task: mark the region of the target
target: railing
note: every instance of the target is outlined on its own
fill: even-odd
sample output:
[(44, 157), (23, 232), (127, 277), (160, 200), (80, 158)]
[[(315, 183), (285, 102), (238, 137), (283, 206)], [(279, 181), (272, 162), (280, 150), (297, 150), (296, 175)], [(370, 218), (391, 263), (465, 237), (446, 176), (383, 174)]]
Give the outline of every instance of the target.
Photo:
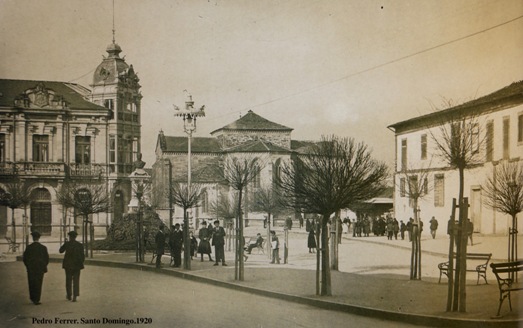
[(27, 162), (25, 163), (17, 163), (17, 166), (19, 169), (18, 173), (24, 173), (27, 175), (49, 175), (53, 176), (60, 175), (64, 175), (65, 171), (65, 163), (34, 162)]
[(0, 163), (0, 176), (4, 176), (6, 175), (11, 176), (15, 174), (17, 170), (16, 169), (16, 164), (11, 162), (3, 162), (5, 163)]
[(93, 176), (98, 176), (105, 175), (106, 171), (106, 165), (104, 164), (82, 164), (72, 163), (69, 165), (70, 171), (70, 175), (73, 176), (86, 176), (84, 177)]

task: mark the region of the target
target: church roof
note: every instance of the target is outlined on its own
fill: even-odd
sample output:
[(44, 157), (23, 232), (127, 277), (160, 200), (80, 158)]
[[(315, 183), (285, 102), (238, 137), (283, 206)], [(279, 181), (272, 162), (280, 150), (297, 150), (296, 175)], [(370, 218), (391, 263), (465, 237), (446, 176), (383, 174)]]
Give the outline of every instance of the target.
[(465, 117), (469, 115), (475, 115), (508, 108), (523, 104), (523, 80), (511, 84), (501, 89), (484, 96), (457, 106), (435, 112), (425, 115), (416, 117), (390, 125), (388, 128), (392, 128), (397, 134), (410, 129), (425, 128), (432, 124), (445, 122), (454, 117)]
[[(160, 133), (159, 137), (159, 145), (163, 152), (175, 152), (188, 153), (188, 137), (172, 136), (166, 136)], [(218, 153), (222, 151), (219, 144), (218, 140), (216, 138), (204, 137), (193, 137), (191, 140), (191, 153)]]
[[(24, 100), (25, 97), (28, 100), (28, 91), (33, 90), (41, 90), (48, 95), (50, 100), (65, 102), (67, 108), (74, 109), (98, 109), (107, 111), (107, 108), (94, 104), (86, 99), (90, 94), (89, 89), (74, 83), (51, 81), (23, 80), (4, 79), (0, 79), (0, 107), (15, 107), (15, 101)], [(39, 107), (45, 108), (46, 104), (41, 104)], [(29, 107), (27, 106), (16, 106), (19, 107)]]
[(223, 127), (212, 132), (211, 131), (211, 135), (219, 131), (226, 130), (254, 130), (261, 131), (259, 130), (278, 131), (292, 131), (293, 129), (274, 122), (268, 120), (256, 114), (251, 110), (249, 110), (248, 113), (239, 119)]
[(237, 146), (228, 149), (225, 151), (231, 153), (238, 152), (251, 152), (255, 153), (272, 152), (283, 152), (287, 153), (291, 151), (290, 150), (261, 139), (255, 140), (248, 142), (243, 143)]

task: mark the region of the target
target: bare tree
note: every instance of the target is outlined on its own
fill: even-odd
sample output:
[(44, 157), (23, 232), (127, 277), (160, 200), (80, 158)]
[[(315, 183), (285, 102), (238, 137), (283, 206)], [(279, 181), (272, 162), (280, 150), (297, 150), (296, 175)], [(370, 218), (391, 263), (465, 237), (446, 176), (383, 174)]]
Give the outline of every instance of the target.
[(419, 216), (420, 212), (419, 207), (419, 201), (429, 194), (430, 188), (428, 178), (429, 171), (425, 169), (413, 170), (409, 170), (406, 168), (398, 173), (400, 194), (401, 194), (409, 198), (410, 206), (413, 211), (413, 221), (411, 236), (411, 255), (410, 278), (412, 280), (417, 279), (421, 280), (421, 237), (422, 223)]
[[(337, 211), (350, 207), (354, 204), (376, 197), (384, 190), (384, 183), (387, 176), (387, 169), (385, 165), (373, 159), (366, 145), (362, 143), (356, 143), (353, 139), (341, 138), (334, 136), (324, 136), (319, 143), (313, 145), (307, 155), (301, 155), (295, 158), (292, 165), (282, 166), (282, 175), (279, 184), (288, 206), (307, 213), (317, 213), (322, 216), (320, 224), (321, 233), (321, 295), (332, 295), (329, 259), (328, 226), (330, 216)], [(320, 283), (317, 279), (317, 288)]]
[[(256, 191), (254, 197), (255, 200), (252, 209), (257, 212), (263, 212), (267, 214), (267, 240), (270, 240), (270, 229), (271, 216), (282, 212), (282, 200), (279, 196), (278, 191), (265, 187), (266, 188), (261, 188)], [(266, 242), (268, 256), (271, 256), (270, 247), (270, 242)]]
[[(5, 192), (0, 197), (0, 204), (7, 206), (11, 209), (11, 224), (12, 226), (11, 237), (13, 245), (16, 245), (16, 241), (17, 237), (16, 234), (15, 211), (18, 208), (22, 208), (24, 211), (24, 220), (27, 220), (27, 207), (31, 204), (30, 192), (27, 184), (22, 181), (18, 176), (14, 176), (11, 181), (6, 184), (6, 188)], [(28, 243), (28, 233), (24, 224), (24, 229), (23, 240), (26, 246)]]
[[(92, 245), (94, 241), (94, 231), (92, 221), (89, 217), (94, 214), (108, 212), (112, 209), (109, 193), (106, 184), (95, 181), (74, 181), (65, 183), (57, 190), (57, 200), (65, 209), (72, 208), (75, 212), (75, 216), (81, 216), (83, 220), (82, 241), (84, 243), (85, 255), (89, 257), (89, 244), (91, 244), (90, 258), (93, 257)], [(90, 235), (89, 242), (87, 240)]]
[(509, 237), (508, 262), (517, 261), (518, 256), (517, 253), (517, 216), (523, 209), (523, 161), (513, 162), (504, 161), (501, 165), (497, 166), (493, 175), (488, 178), (484, 188), (486, 200), (486, 205), (496, 211), (510, 215), (512, 219), (512, 228), (509, 228)]
[(226, 239), (227, 248), (230, 252), (231, 248), (231, 244), (233, 227), (233, 220), (238, 217), (238, 198), (235, 194), (231, 203), (228, 195), (222, 192), (215, 201), (211, 202), (210, 207), (210, 211), (215, 214), (216, 217), (224, 219), (224, 224), (227, 234)]
[(224, 178), (230, 187), (237, 191), (238, 200), (237, 221), (236, 257), (235, 260), (235, 279), (242, 281), (244, 280), (244, 251), (242, 243), (243, 241), (243, 223), (242, 202), (243, 193), (248, 184), (250, 184), (258, 175), (265, 164), (265, 161), (255, 156), (246, 156), (242, 158), (232, 157), (225, 158), (223, 165), (224, 170), (223, 172)]
[[(477, 115), (472, 112), (465, 113), (457, 110), (453, 110), (446, 113), (439, 127), (438, 136), (431, 132), (431, 137), (436, 147), (437, 155), (451, 167), (458, 170), (459, 174), (459, 191), (458, 200), (459, 216), (458, 225), (455, 226), (452, 218), (450, 223), (451, 229), (457, 228), (457, 233), (451, 232), (451, 236), (456, 236), (456, 262), (454, 278), (451, 278), (453, 268), (451, 264), (453, 263), (453, 244), (449, 248), (449, 278), (448, 282), (449, 290), (447, 304), (447, 311), (453, 311), (466, 312), (466, 263), (467, 241), (467, 214), (468, 209), (464, 202), (464, 182), (465, 170), (481, 163), (482, 157), (480, 150), (484, 140), (482, 137), (481, 128)], [(450, 108), (453, 104), (447, 100), (444, 105)]]
[(200, 203), (202, 188), (200, 184), (191, 183), (190, 186), (185, 183), (174, 183), (170, 194), (172, 197), (172, 202), (177, 205), (183, 208), (184, 212), (183, 234), (184, 238), (184, 269), (191, 270), (190, 238), (189, 235), (189, 218), (188, 209), (191, 208), (200, 206)]

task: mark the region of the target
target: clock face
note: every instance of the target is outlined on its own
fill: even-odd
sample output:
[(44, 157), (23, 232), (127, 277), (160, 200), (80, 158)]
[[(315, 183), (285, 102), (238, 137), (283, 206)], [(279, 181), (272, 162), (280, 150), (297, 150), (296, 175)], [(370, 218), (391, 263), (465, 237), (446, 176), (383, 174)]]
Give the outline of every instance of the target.
[(102, 68), (99, 73), (101, 77), (102, 77), (104, 81), (105, 80), (110, 76), (110, 72), (104, 68)]

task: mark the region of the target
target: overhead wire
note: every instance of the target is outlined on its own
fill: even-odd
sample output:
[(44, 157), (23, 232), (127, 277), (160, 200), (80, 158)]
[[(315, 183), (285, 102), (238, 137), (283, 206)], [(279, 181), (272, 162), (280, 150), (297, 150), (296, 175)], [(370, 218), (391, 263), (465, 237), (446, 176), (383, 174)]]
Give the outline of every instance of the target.
[[(270, 104), (286, 99), (290, 98), (322, 88), (353, 77), (359, 75), (390, 65), (421, 54), (426, 53), (431, 51), (475, 36), (492, 30), (511, 23), (523, 18), (523, 14), (512, 19), (467, 35), (451, 40), (439, 44), (404, 56), (399, 57), (371, 67), (352, 73), (346, 75), (342, 77), (295, 92), (260, 103), (242, 108), (242, 109), (227, 113), (216, 118), (235, 114), (255, 108), (261, 107)], [(210, 120), (215, 119), (211, 117)]]

